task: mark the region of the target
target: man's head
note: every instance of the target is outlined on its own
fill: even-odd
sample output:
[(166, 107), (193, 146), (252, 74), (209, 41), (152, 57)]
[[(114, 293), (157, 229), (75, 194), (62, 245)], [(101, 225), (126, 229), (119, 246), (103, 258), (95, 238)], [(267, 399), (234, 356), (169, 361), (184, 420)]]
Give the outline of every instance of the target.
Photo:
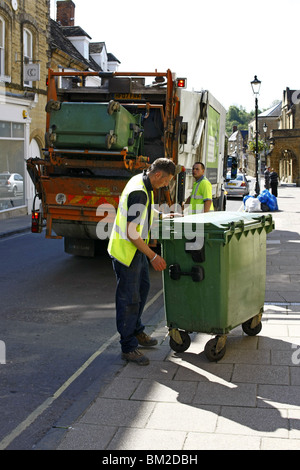
[(205, 165), (201, 162), (198, 162), (194, 163), (192, 170), (193, 177), (197, 180), (202, 176), (204, 175), (205, 169)]
[(169, 159), (165, 158), (157, 158), (151, 165), (148, 171), (148, 174), (153, 188), (158, 189), (162, 187), (168, 186), (171, 180), (175, 174), (176, 167), (173, 161)]

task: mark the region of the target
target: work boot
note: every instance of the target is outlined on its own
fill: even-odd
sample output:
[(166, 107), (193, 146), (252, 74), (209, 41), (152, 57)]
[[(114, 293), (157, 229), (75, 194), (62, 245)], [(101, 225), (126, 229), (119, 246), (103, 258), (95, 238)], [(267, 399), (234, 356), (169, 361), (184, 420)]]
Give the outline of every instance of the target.
[(151, 347), (157, 345), (158, 343), (157, 339), (153, 338), (145, 333), (146, 332), (141, 332), (140, 334), (136, 335), (139, 345), (146, 347)]
[(126, 353), (122, 353), (122, 359), (124, 359), (128, 361), (129, 362), (134, 362), (138, 364), (139, 365), (148, 365), (149, 363), (149, 359), (145, 356), (137, 349), (134, 349), (136, 350)]

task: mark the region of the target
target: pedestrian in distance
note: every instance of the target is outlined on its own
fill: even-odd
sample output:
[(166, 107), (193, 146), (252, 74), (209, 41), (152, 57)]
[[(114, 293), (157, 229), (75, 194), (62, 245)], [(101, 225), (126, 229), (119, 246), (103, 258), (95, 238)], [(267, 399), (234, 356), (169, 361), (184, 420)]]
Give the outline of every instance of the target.
[(205, 172), (205, 165), (201, 162), (196, 162), (193, 166), (192, 171), (193, 177), (196, 179), (193, 185), (192, 192), (188, 199), (186, 200), (185, 204), (190, 204), (189, 212), (192, 214), (202, 212), (208, 212), (214, 210), (212, 198), (212, 186), (209, 180), (204, 176)]
[(149, 169), (140, 174), (133, 176), (126, 185), (122, 193), (108, 246), (108, 252), (112, 258), (113, 268), (117, 279), (116, 298), (116, 317), (117, 329), (120, 334), (120, 341), (123, 359), (142, 365), (149, 365), (149, 360), (138, 348), (138, 344), (148, 348), (157, 345), (157, 340), (144, 332), (144, 326), (141, 319), (150, 286), (148, 259), (155, 271), (163, 271), (166, 267), (166, 262), (160, 255), (155, 253), (149, 246), (150, 232), (155, 213), (154, 204), (154, 195), (153, 190), (168, 186), (175, 173), (176, 168), (174, 163), (166, 158), (159, 158), (153, 162)]
[(265, 171), (264, 172), (265, 184), (265, 188), (269, 190), (270, 188), (270, 167), (266, 167)]
[(272, 169), (270, 173), (270, 183), (272, 194), (276, 197), (277, 197), (278, 191), (277, 192), (278, 186), (278, 175), (276, 171), (275, 172), (273, 168)]

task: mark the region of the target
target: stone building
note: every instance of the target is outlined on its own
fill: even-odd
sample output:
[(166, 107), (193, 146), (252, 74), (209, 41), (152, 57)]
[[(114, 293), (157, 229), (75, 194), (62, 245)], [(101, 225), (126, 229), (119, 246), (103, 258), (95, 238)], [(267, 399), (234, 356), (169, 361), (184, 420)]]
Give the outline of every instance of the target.
[(233, 126), (233, 131), (228, 140), (228, 152), (229, 156), (236, 156), (238, 159), (238, 168), (246, 168), (247, 164), (247, 159), (246, 155), (247, 143), (248, 131), (242, 130), (238, 130), (236, 126)]
[[(269, 138), (271, 133), (274, 129), (278, 129), (280, 121), (281, 109), (282, 102), (279, 102), (263, 112), (258, 115), (258, 138), (266, 143), (266, 148), (268, 145)], [(260, 172), (264, 172), (265, 166), (270, 166), (270, 160), (268, 147), (266, 149), (260, 153), (259, 158), (259, 168)], [(248, 125), (248, 141), (255, 141), (256, 135), (256, 123), (254, 118)], [(255, 156), (253, 152), (248, 152), (248, 170), (249, 174), (255, 176)]]
[[(91, 37), (79, 26), (75, 26), (75, 3), (71, 0), (57, 1), (57, 22), (50, 18), (50, 0), (39, 1), (33, 0), (0, 0), (0, 169), (0, 218), (6, 218), (31, 212), (35, 190), (26, 169), (26, 160), (31, 157), (43, 157), (44, 139), (46, 124), (47, 82), (48, 68), (67, 71), (73, 70), (116, 71), (120, 63), (114, 55), (107, 53), (105, 42), (91, 43)], [(98, 77), (93, 77), (90, 84), (99, 81)], [(64, 85), (63, 80), (69, 80), (64, 77), (59, 85)]]
[(270, 145), (271, 149), (270, 156), (270, 164), (277, 172), (281, 181), (288, 183), (294, 183), (298, 186), (300, 186), (300, 102), (299, 98), (300, 92), (299, 90), (291, 90), (287, 87), (283, 92), (282, 108), (279, 123), (279, 128), (274, 128), (270, 134)]
[(105, 42), (92, 42), (89, 34), (84, 31), (81, 26), (75, 26), (75, 16), (76, 4), (71, 0), (60, 0), (56, 2), (56, 21), (50, 19), (50, 38), (51, 60), (50, 66), (54, 71), (62, 70), (67, 71), (74, 70), (85, 71), (83, 70), (101, 71), (105, 72), (110, 71), (114, 72), (118, 69), (120, 62), (113, 54), (107, 52), (106, 46)]
[(34, 0), (0, 0), (0, 144), (1, 148), (0, 157), (0, 217), (3, 218), (28, 212), (32, 205), (34, 194), (34, 187), (26, 172), (25, 161), (29, 157), (41, 156), (44, 143), (45, 124), (46, 86), (47, 69), (49, 65), (49, 26), (50, 10), (49, 1), (38, 2)]

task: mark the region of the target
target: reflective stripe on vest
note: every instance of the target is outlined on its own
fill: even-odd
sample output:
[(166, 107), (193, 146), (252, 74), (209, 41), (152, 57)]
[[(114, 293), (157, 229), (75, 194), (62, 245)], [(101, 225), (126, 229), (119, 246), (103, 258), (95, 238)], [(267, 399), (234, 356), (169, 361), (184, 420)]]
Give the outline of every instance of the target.
[[(141, 214), (140, 223), (137, 227), (137, 231), (142, 235), (146, 222), (148, 225), (148, 207), (150, 202), (149, 200), (148, 193), (143, 181), (143, 174), (139, 174), (131, 178), (124, 189), (121, 196), (117, 213), (111, 234), (108, 246), (108, 253), (126, 266), (130, 266), (137, 249), (133, 243), (128, 239), (127, 234), (128, 196), (134, 191), (145, 191), (147, 198), (147, 202)], [(153, 220), (154, 213), (152, 208), (154, 204), (154, 200), (153, 191), (151, 191), (151, 204), (150, 225), (148, 228), (148, 236), (146, 242), (148, 244), (150, 237), (150, 230)]]

